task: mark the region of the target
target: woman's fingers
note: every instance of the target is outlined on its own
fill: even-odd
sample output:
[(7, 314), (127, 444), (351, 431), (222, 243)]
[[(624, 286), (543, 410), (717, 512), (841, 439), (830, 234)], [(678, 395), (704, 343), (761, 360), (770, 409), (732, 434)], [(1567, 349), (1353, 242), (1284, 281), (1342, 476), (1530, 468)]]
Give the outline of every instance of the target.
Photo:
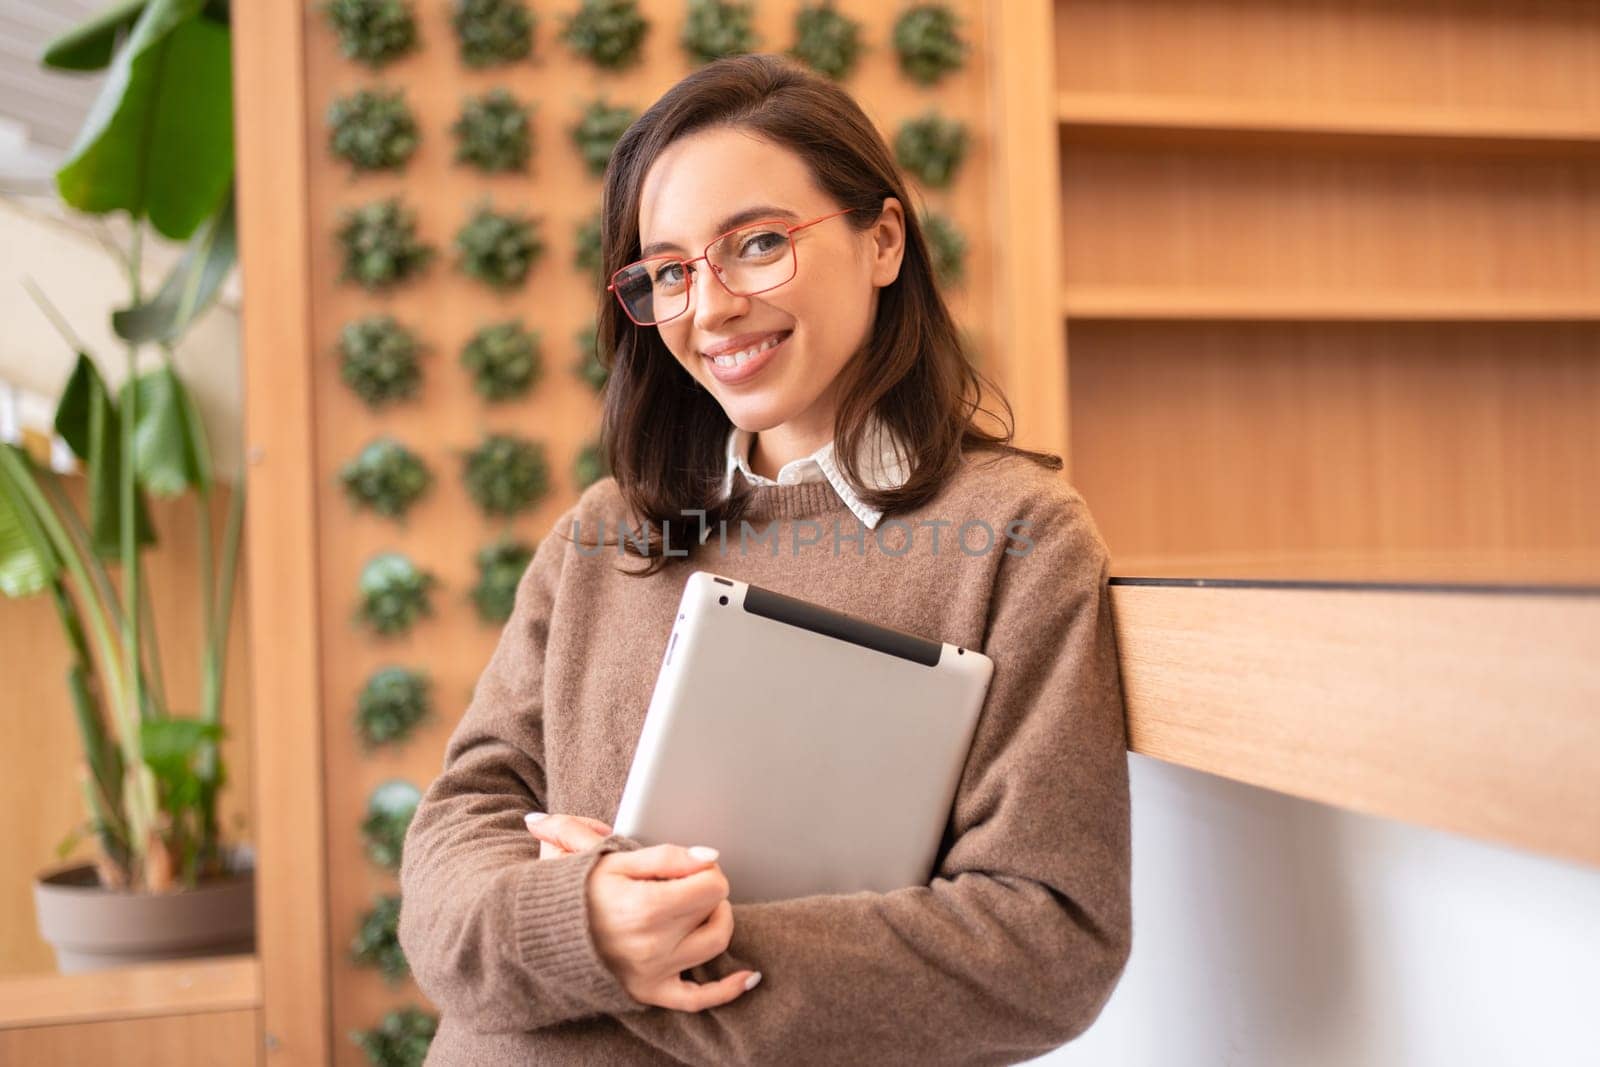
[(688, 933), (683, 939), (670, 957), (669, 963), (674, 971), (683, 971), (707, 962), (724, 952), (729, 946), (734, 926), (731, 904), (725, 899), (720, 901), (703, 923)]
[[(580, 816), (561, 814), (544, 815), (537, 812), (530, 812), (525, 817), (525, 823), (532, 834), (543, 843), (548, 843), (563, 850), (563, 854), (569, 854), (595, 846), (611, 833), (611, 828), (601, 821)], [(540, 858), (547, 858), (542, 847)]]
[(746, 970), (737, 972), (717, 981), (703, 984), (678, 979), (668, 983), (659, 990), (657, 1003), (661, 1006), (683, 1011), (696, 1012), (731, 1002), (756, 985), (760, 980), (760, 972)]
[(670, 844), (664, 844), (613, 854), (612, 870), (636, 879), (676, 879), (705, 870), (715, 863), (719, 855), (716, 849), (703, 846), (686, 847)]

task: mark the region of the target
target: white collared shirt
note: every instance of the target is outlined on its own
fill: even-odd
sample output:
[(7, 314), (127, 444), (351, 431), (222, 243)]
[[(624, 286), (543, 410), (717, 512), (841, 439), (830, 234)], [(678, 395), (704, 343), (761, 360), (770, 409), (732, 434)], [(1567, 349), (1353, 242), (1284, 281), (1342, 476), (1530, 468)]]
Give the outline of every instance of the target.
[[(875, 529), (883, 513), (861, 501), (835, 461), (834, 443), (830, 440), (812, 454), (789, 461), (780, 468), (776, 481), (758, 474), (749, 467), (749, 456), (755, 433), (733, 425), (727, 438), (725, 471), (721, 491), (722, 499), (731, 494), (735, 472), (756, 486), (779, 486), (826, 480), (849, 508), (868, 529)], [(898, 489), (909, 478), (909, 465), (905, 452), (895, 447), (893, 436), (877, 417), (869, 417), (868, 431), (863, 435), (858, 467), (871, 488)]]

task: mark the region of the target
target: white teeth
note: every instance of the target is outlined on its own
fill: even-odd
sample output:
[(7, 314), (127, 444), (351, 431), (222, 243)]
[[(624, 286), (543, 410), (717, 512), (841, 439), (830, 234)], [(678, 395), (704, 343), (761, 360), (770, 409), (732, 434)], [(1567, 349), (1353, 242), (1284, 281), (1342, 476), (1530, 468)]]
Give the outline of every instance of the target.
[(775, 346), (785, 339), (786, 335), (776, 335), (757, 345), (730, 356), (721, 356), (713, 357), (716, 364), (720, 366), (730, 367), (743, 365), (756, 355)]

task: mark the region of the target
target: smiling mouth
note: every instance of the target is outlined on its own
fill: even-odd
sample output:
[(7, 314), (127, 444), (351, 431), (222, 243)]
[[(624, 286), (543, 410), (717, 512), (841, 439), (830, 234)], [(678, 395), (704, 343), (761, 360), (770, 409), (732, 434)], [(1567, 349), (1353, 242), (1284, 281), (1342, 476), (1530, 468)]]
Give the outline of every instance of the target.
[(720, 368), (735, 369), (748, 363), (766, 351), (778, 345), (788, 338), (793, 331), (784, 331), (770, 335), (763, 340), (736, 353), (704, 357)]

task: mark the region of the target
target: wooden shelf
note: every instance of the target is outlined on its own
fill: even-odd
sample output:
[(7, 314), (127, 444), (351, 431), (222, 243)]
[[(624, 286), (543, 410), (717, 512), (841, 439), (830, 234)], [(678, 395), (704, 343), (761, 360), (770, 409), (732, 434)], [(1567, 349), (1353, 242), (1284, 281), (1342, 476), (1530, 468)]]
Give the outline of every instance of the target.
[(1600, 674), (1600, 597), (1366, 590), (1294, 590), (1113, 584), (1111, 590), (1131, 749), (1143, 755), (1318, 802), (1483, 838), (1586, 864), (1600, 865)]
[(1468, 110), (1350, 102), (1336, 104), (1274, 100), (1224, 99), (1161, 95), (1064, 91), (1057, 95), (1058, 121), (1064, 130), (1130, 130), (1207, 132), (1319, 137), (1381, 138), (1403, 140), (1482, 142), (1521, 142), (1560, 146), (1587, 145), (1600, 147), (1600, 115), (1578, 111)]
[(1588, 546), (1565, 549), (1400, 550), (1396, 549), (1294, 549), (1150, 555), (1112, 555), (1110, 578), (1128, 578), (1343, 582), (1356, 583), (1429, 583), (1447, 587), (1454, 585), (1567, 588), (1583, 587), (1600, 595), (1600, 550)]
[(1061, 311), (1067, 319), (1189, 320), (1508, 321), (1600, 321), (1600, 294), (1517, 295), (1506, 294), (1359, 292), (1325, 290), (1300, 292), (1244, 289), (1069, 285), (1062, 294)]
[(55, 973), (0, 978), (0, 1030), (53, 1025), (258, 1008), (261, 1003), (260, 964), (255, 954), (221, 957), (180, 959), (70, 975)]

